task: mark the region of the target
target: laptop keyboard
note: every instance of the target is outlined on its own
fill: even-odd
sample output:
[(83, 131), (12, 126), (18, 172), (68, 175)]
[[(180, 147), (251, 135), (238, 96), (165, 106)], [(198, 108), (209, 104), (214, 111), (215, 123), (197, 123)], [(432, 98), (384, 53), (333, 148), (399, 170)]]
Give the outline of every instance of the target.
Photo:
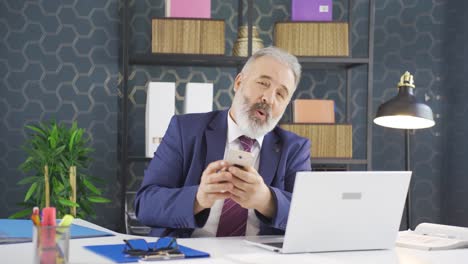
[(274, 247), (279, 248), (281, 249), (283, 246), (283, 242), (272, 242), (268, 243), (263, 243), (263, 244)]

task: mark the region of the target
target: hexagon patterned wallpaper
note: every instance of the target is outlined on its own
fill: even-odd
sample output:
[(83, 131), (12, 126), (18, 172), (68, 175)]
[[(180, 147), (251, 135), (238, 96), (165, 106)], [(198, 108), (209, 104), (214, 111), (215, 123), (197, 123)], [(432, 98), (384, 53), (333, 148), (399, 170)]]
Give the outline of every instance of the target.
[[(105, 179), (105, 195), (116, 202), (97, 206), (98, 218), (92, 221), (112, 229), (118, 229), (120, 206), (119, 166), (120, 82), (122, 78), (120, 54), (121, 0), (90, 1), (86, 0), (0, 0), (0, 206), (5, 209), (0, 212), (0, 217), (6, 217), (19, 209), (15, 204), (22, 200), (26, 187), (15, 185), (24, 175), (17, 169), (26, 156), (20, 147), (26, 138), (25, 125), (52, 118), (67, 123), (77, 120), (80, 126), (87, 129), (95, 149), (93, 166), (89, 169), (90, 173)], [(462, 113), (467, 108), (459, 101), (456, 118), (446, 117), (452, 108), (447, 107), (447, 99), (458, 101), (442, 86), (455, 71), (459, 80), (463, 79), (462, 67), (448, 71), (445, 66), (448, 60), (456, 60), (462, 66), (464, 61), (456, 54), (444, 51), (444, 47), (452, 41), (453, 34), (447, 34), (446, 27), (455, 32), (468, 28), (448, 12), (457, 13), (457, 4), (444, 0), (422, 0), (402, 1), (380, 0), (376, 2), (374, 85), (373, 108), (393, 96), (400, 76), (407, 69), (415, 75), (418, 97), (424, 98), (435, 112), (437, 125), (433, 128), (413, 133), (411, 154), (414, 173), (413, 196), (415, 221), (449, 221), (441, 218), (441, 212), (458, 217), (460, 223), (468, 219), (468, 208), (459, 208), (456, 201), (467, 186), (458, 170), (462, 154), (467, 150), (454, 149), (466, 140), (460, 132)], [(227, 109), (233, 96), (231, 87), (238, 68), (131, 66), (129, 76), (130, 107), (129, 112), (130, 130), (129, 147), (131, 155), (142, 155), (144, 151), (144, 115), (146, 95), (145, 86), (148, 81), (176, 81), (176, 98), (177, 112), (181, 114), (186, 82), (214, 82), (214, 109)], [(304, 74), (294, 98), (326, 98), (336, 100), (338, 121), (346, 121), (345, 102), (346, 75), (344, 71), (308, 70)], [(352, 86), (350, 119), (353, 125), (354, 137), (354, 157), (365, 158), (367, 117), (367, 66), (362, 66), (353, 70), (350, 80)], [(150, 51), (150, 18), (164, 15), (164, 1), (130, 0), (131, 53), (146, 53)], [(373, 126), (373, 168), (377, 170), (403, 170), (403, 137), (400, 131)], [(265, 45), (271, 45), (274, 21), (288, 20), (290, 16), (290, 0), (269, 0), (254, 2), (254, 22)], [(368, 26), (368, 0), (354, 0), (352, 6), (352, 54), (357, 57), (367, 57)], [(230, 54), (236, 37), (238, 13), (237, 1), (212, 0), (212, 17), (226, 20), (226, 54)], [(136, 162), (131, 165), (127, 189), (136, 191), (141, 181), (146, 163)], [(349, 18), (348, 0), (334, 1), (334, 20), (345, 21)], [(457, 154), (448, 165), (445, 150)], [(445, 144), (449, 134), (454, 139), (450, 145)], [(459, 86), (458, 91), (466, 96), (466, 90)], [(446, 177), (446, 168), (451, 168), (450, 178)], [(288, 111), (283, 121), (291, 120)], [(246, 22), (246, 8), (242, 11)], [(464, 48), (453, 43), (453, 48)]]
[[(0, 217), (5, 218), (20, 209), (15, 205), (23, 200), (27, 186), (19, 186), (15, 184), (24, 176), (17, 168), (25, 159), (25, 154), (20, 146), (24, 144), (27, 133), (25, 125), (53, 119), (70, 124), (73, 120), (77, 120), (79, 126), (85, 128), (92, 141), (94, 163), (89, 170), (92, 175), (102, 177), (108, 184), (102, 186), (105, 191), (105, 196), (115, 201), (119, 201), (118, 174), (117, 145), (118, 139), (119, 47), (120, 43), (119, 28), (119, 1), (53, 0), (31, 1), (2, 1), (0, 5), (0, 148), (0, 205), (3, 209)], [(95, 221), (111, 228), (116, 228), (119, 203), (97, 206), (98, 217)]]
[[(441, 183), (446, 176), (445, 165), (446, 150), (444, 145), (447, 139), (446, 130), (447, 119), (446, 110), (447, 97), (449, 93), (444, 84), (447, 79), (445, 67), (447, 60), (444, 53), (444, 46), (451, 41), (451, 36), (446, 34), (448, 1), (376, 1), (375, 53), (374, 62), (374, 110), (378, 105), (396, 95), (397, 91), (396, 86), (402, 73), (407, 70), (414, 75), (416, 87), (415, 91), (418, 98), (426, 102), (432, 109), (434, 113), (436, 124), (433, 128), (412, 132), (410, 138), (410, 160), (413, 173), (410, 191), (412, 196), (412, 212), (413, 226), (421, 222), (442, 222), (442, 195), (450, 190), (445, 189)], [(404, 170), (404, 133), (400, 130), (379, 127), (374, 125), (373, 151), (374, 169), (381, 170)]]
[(446, 34), (448, 41), (444, 49), (444, 54), (447, 58), (447, 64), (444, 70), (447, 75), (447, 82), (442, 86), (448, 91), (447, 100), (445, 105), (446, 111), (446, 140), (444, 141), (445, 149), (444, 157), (446, 161), (444, 169), (442, 173), (443, 202), (442, 207), (442, 221), (450, 224), (457, 225), (466, 226), (468, 221), (468, 194), (467, 190), (468, 184), (468, 146), (466, 136), (468, 133), (468, 122), (466, 122), (468, 113), (468, 105), (466, 102), (468, 98), (468, 83), (466, 79), (468, 75), (468, 49), (466, 44), (468, 41), (468, 20), (465, 13), (459, 11), (462, 10), (468, 10), (468, 3), (451, 1), (448, 5), (447, 18), (447, 29)]

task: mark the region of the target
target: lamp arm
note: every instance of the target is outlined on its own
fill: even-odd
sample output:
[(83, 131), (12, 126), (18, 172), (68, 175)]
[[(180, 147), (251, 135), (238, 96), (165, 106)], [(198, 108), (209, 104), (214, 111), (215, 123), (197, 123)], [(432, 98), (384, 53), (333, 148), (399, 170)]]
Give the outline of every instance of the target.
[[(412, 216), (411, 218), (412, 206), (411, 196), (412, 188), (412, 181), (410, 180), (408, 191), (406, 199), (406, 225), (408, 229), (412, 229)], [(405, 170), (407, 171), (411, 171), (410, 156), (410, 131), (409, 129), (405, 129)]]

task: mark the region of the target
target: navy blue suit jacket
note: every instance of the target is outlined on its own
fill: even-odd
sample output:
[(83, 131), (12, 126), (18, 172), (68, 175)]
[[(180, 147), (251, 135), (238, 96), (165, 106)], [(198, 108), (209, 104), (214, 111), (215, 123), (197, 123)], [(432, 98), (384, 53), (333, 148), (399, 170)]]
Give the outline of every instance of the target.
[[(142, 184), (136, 196), (135, 205), (135, 212), (140, 222), (152, 228), (151, 235), (158, 236), (169, 235), (179, 237), (190, 237), (195, 228), (203, 227), (209, 216), (209, 208), (194, 216), (194, 204), (202, 173), (208, 164), (214, 161), (223, 159), (227, 136), (227, 110), (198, 114), (177, 115), (172, 118), (166, 133), (151, 162), (146, 170)], [(270, 219), (256, 212), (257, 216), (260, 220), (260, 235), (283, 234), (286, 226), (296, 171), (311, 171), (310, 154), (310, 141), (278, 127), (265, 135), (260, 153), (259, 173), (263, 178), (265, 183), (272, 191), (277, 207), (276, 215)]]

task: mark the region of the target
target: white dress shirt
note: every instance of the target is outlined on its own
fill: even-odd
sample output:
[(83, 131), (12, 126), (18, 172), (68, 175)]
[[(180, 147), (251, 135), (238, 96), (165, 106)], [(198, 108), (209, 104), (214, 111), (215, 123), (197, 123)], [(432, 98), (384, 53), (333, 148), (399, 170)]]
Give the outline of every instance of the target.
[[(212, 207), (206, 223), (203, 228), (196, 229), (192, 235), (192, 237), (216, 237), (217, 230), (222, 209), (224, 204), (224, 200), (217, 200)], [(240, 142), (238, 138), (244, 134), (230, 116), (230, 111), (229, 111), (227, 123), (227, 138), (224, 155), (225, 159), (229, 149), (243, 150)], [(246, 230), (246, 236), (254, 236), (258, 235), (260, 222), (258, 218), (257, 218), (253, 209), (249, 209)], [(255, 157), (254, 168), (258, 171), (259, 168), (260, 152), (264, 136), (255, 139), (256, 141), (252, 147), (251, 152)]]

